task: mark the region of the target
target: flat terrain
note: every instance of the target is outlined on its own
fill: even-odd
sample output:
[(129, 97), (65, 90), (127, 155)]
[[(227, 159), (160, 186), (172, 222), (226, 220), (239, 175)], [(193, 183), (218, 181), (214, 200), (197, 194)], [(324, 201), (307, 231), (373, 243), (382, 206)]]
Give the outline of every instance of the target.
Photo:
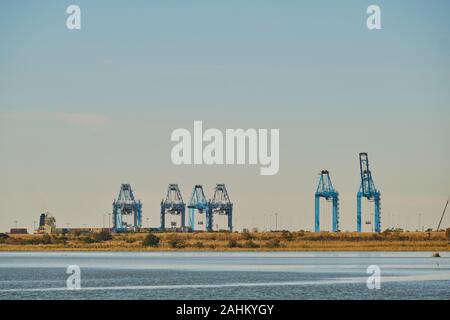
[(113, 234), (102, 237), (97, 234), (38, 235), (11, 235), (7, 238), (0, 239), (0, 251), (430, 251), (434, 252), (443, 251), (450, 251), (450, 245), (449, 232), (385, 232), (377, 234), (371, 233), (344, 232), (336, 233), (325, 232), (315, 233), (301, 231), (297, 232), (279, 231), (281, 232), (215, 232), (207, 233), (203, 232), (187, 233), (159, 232), (152, 233), (157, 239), (157, 243), (145, 244), (144, 240), (149, 234), (148, 232), (136, 233)]

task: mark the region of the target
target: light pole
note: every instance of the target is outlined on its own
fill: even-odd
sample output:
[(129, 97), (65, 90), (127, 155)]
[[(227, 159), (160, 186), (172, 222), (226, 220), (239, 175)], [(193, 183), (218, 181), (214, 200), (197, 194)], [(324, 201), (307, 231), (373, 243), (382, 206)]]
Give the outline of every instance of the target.
[(277, 216), (278, 218), (278, 213), (275, 213), (275, 231), (279, 230), (278, 229), (278, 221)]

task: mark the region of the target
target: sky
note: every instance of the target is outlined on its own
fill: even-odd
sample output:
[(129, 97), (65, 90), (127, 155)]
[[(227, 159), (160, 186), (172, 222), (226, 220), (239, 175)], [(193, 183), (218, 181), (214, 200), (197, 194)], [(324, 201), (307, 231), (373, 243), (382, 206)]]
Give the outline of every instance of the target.
[[(336, 2), (324, 1), (84, 1), (19, 1), (0, 2), (0, 232), (15, 226), (32, 228), (40, 213), (49, 210), (60, 227), (102, 226), (122, 183), (130, 183), (137, 197), (142, 201), (144, 226), (159, 226), (159, 206), (169, 183), (178, 183), (186, 202), (194, 184), (202, 184), (209, 199), (216, 183), (225, 183), (234, 204), (234, 227), (239, 230), (243, 228), (274, 228), (276, 212), (278, 228), (312, 230), (314, 225), (314, 195), (320, 170), (327, 169), (340, 196), (341, 230), (356, 230), (356, 193), (359, 187), (358, 152), (367, 152), (376, 186), (381, 191), (382, 229), (394, 226), (409, 229), (436, 228), (450, 190), (450, 49), (450, 2), (443, 0), (381, 1), (348, 0)], [(280, 170), (276, 176), (260, 176), (258, 165), (175, 166), (170, 159), (172, 131), (178, 128), (193, 130), (194, 120), (201, 120), (205, 129), (263, 128), (280, 130)], [(380, 5), (382, 30), (368, 30), (366, 8), (372, 4)], [(71, 3), (81, 7), (81, 30), (68, 30), (66, 9)], [(331, 208), (323, 205), (322, 226), (330, 229)], [(363, 202), (365, 221), (373, 210), (372, 204)], [(450, 227), (450, 213), (444, 218), (443, 227)]]

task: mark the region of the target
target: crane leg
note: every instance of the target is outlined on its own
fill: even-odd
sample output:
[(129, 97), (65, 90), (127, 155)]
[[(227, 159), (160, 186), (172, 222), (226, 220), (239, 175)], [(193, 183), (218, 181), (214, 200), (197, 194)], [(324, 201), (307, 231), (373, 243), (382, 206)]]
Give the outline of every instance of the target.
[(320, 232), (320, 197), (316, 196), (315, 197), (315, 232)]
[(361, 192), (358, 192), (357, 195), (357, 232), (361, 232), (362, 231), (361, 218), (361, 200), (362, 196)]

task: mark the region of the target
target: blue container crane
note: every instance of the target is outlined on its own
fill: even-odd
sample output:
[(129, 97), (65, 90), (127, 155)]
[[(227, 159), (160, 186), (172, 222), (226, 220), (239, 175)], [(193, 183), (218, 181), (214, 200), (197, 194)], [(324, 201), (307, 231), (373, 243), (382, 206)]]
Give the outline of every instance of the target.
[(160, 223), (161, 221), (160, 229), (165, 231), (166, 227), (165, 222), (165, 218), (166, 214), (176, 215), (177, 216), (181, 216), (181, 228), (185, 228), (185, 204), (182, 198), (180, 190), (177, 184), (169, 184), (166, 196), (161, 202)]
[[(117, 198), (113, 203), (113, 212), (112, 216), (113, 222), (113, 231), (115, 232), (136, 231), (141, 228), (142, 224), (142, 204), (140, 200), (136, 200), (133, 192), (131, 188), (130, 184), (122, 184)], [(125, 223), (123, 217), (126, 216), (133, 216), (133, 224)]]
[(211, 222), (210, 215), (209, 204), (205, 196), (202, 185), (195, 185), (192, 192), (188, 205), (189, 215), (189, 224), (191, 231), (196, 231), (195, 224), (195, 213), (196, 211), (201, 214), (205, 214), (206, 226), (206, 230), (210, 230), (213, 228), (208, 224)]
[[(374, 202), (374, 232), (381, 232), (381, 193), (376, 189), (369, 166), (368, 153), (359, 153), (360, 165), (360, 169), (361, 181), (359, 190), (357, 194), (357, 231), (360, 232), (362, 231), (361, 218), (361, 211), (362, 207), (361, 202), (362, 197), (367, 198), (370, 202)], [(371, 223), (370, 221), (367, 223)]]
[(320, 176), (317, 189), (315, 195), (315, 232), (320, 232), (320, 197), (324, 198), (328, 201), (332, 201), (332, 232), (339, 232), (339, 193), (334, 188), (331, 181), (328, 170), (321, 170)]
[(207, 224), (207, 231), (212, 231), (213, 225), (213, 215), (215, 214), (222, 215), (226, 215), (228, 219), (228, 231), (232, 231), (233, 228), (232, 223), (232, 217), (233, 205), (230, 200), (227, 190), (224, 184), (217, 184), (215, 188), (214, 193), (213, 199), (209, 202), (209, 220)]

